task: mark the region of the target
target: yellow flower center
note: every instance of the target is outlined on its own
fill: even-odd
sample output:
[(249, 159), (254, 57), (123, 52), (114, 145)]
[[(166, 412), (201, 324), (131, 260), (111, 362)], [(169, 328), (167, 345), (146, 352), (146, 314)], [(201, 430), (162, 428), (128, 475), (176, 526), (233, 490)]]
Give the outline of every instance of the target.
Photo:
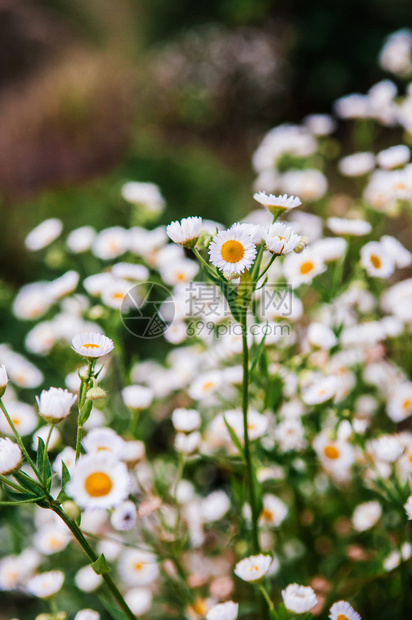
[(203, 391), (206, 391), (212, 388), (214, 384), (212, 381), (208, 381), (210, 382), (206, 382), (203, 386)]
[(205, 615), (207, 610), (206, 603), (204, 600), (200, 599), (198, 599), (195, 603), (193, 607), (194, 611), (198, 614), (203, 616), (204, 615)]
[(403, 408), (404, 410), (408, 410), (412, 403), (412, 400), (410, 399), (406, 399), (403, 403)]
[(271, 521), (273, 518), (273, 514), (269, 509), (265, 508), (264, 508), (261, 513), (261, 518), (266, 521)]
[(125, 294), (118, 292), (116, 292), (112, 294), (112, 299), (117, 300), (117, 299), (122, 300), (124, 299), (125, 295)]
[(222, 245), (221, 250), (221, 255), (223, 259), (227, 262), (232, 263), (236, 263), (242, 259), (244, 255), (244, 248), (242, 244), (238, 241), (234, 240), (228, 240)]
[(102, 472), (95, 472), (86, 477), (85, 483), (85, 489), (88, 494), (92, 497), (101, 497), (109, 494), (112, 488), (112, 481), (110, 477), (106, 474)]
[(412, 453), (410, 453), (408, 459), (411, 464), (412, 464)]
[(134, 565), (134, 570), (139, 571), (141, 571), (143, 567), (144, 566), (142, 562), (136, 562)]
[(381, 262), (380, 258), (374, 254), (373, 254), (370, 256), (370, 260), (372, 264), (375, 269), (379, 269), (380, 268), (382, 263)]
[(302, 275), (305, 275), (312, 271), (314, 267), (314, 263), (311, 261), (304, 261), (300, 266), (300, 271)]
[(20, 423), (20, 419), (16, 418), (12, 418), (11, 420), (14, 426), (18, 427)]
[(94, 349), (99, 348), (99, 345), (91, 343), (85, 343), (87, 344), (83, 344), (82, 346), (87, 349)]
[(259, 567), (257, 565), (253, 565), (250, 567), (250, 571), (251, 573), (253, 572), (257, 572), (259, 571)]
[(334, 460), (338, 458), (339, 457), (339, 453), (338, 449), (334, 446), (333, 446), (329, 445), (331, 446), (326, 446), (324, 449), (324, 453), (327, 458)]
[(60, 549), (61, 545), (61, 540), (56, 537), (52, 537), (49, 541), (49, 543), (50, 549), (55, 550), (56, 550)]
[(339, 614), (339, 615), (336, 620), (349, 620), (347, 616), (344, 614)]

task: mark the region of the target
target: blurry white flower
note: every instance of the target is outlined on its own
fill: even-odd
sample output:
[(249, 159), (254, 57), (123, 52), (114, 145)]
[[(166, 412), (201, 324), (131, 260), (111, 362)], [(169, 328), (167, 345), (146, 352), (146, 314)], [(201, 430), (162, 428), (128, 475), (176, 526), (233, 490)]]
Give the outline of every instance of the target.
[(367, 234), (371, 231), (372, 227), (370, 223), (364, 220), (360, 219), (347, 219), (335, 217), (331, 217), (327, 219), (327, 225), (332, 232), (339, 235), (345, 235), (362, 236)]
[(80, 458), (73, 469), (71, 479), (66, 488), (67, 493), (81, 508), (111, 508), (125, 500), (129, 492), (130, 486), (130, 481), (128, 472), (124, 463), (118, 461), (112, 456), (105, 454), (89, 454)]
[(200, 400), (212, 394), (218, 390), (222, 384), (223, 378), (221, 373), (217, 371), (210, 371), (196, 378), (190, 386), (188, 390), (188, 394), (192, 399), (196, 400)]
[(263, 509), (259, 517), (259, 525), (270, 527), (278, 527), (284, 520), (288, 512), (288, 508), (284, 502), (274, 495), (270, 494), (265, 494), (263, 497)]
[(31, 231), (27, 236), (25, 240), (25, 244), (26, 248), (32, 251), (37, 251), (46, 247), (50, 244), (61, 234), (63, 227), (62, 221), (54, 217), (49, 219), (45, 220)]
[(328, 183), (326, 177), (320, 170), (314, 169), (306, 169), (302, 170), (294, 170), (287, 172), (281, 176), (280, 183), (283, 191), (284, 191), (288, 194), (298, 195), (302, 200), (310, 202), (315, 201), (322, 197), (327, 192)]
[(210, 608), (206, 614), (206, 620), (235, 620), (238, 616), (238, 604), (231, 601), (226, 602), (218, 604)]
[(221, 231), (214, 237), (209, 245), (210, 262), (223, 272), (229, 275), (236, 274), (240, 274), (251, 267), (256, 255), (256, 247), (250, 235), (241, 231), (230, 229), (225, 231)]
[(158, 214), (162, 212), (165, 206), (165, 201), (157, 184), (140, 182), (131, 181), (124, 184), (121, 189), (121, 195), (127, 202), (146, 207), (150, 212)]
[(124, 551), (120, 558), (118, 567), (121, 578), (124, 583), (129, 586), (142, 586), (152, 584), (157, 578), (159, 574), (159, 569), (156, 556), (149, 551), (130, 548)]
[(360, 532), (364, 531), (372, 527), (377, 523), (380, 518), (382, 514), (382, 507), (378, 501), (370, 501), (361, 504), (357, 506), (352, 516), (352, 522), (355, 529)]
[(411, 68), (412, 35), (412, 31), (406, 28), (404, 28), (393, 33), (388, 37), (380, 53), (379, 61), (382, 68), (396, 75), (404, 76), (410, 72)]
[(52, 387), (47, 390), (43, 390), (40, 395), (40, 397), (36, 396), (36, 400), (39, 408), (39, 414), (52, 424), (56, 424), (66, 418), (70, 413), (71, 408), (78, 397), (65, 389)]
[(396, 267), (400, 268), (404, 268), (410, 266), (412, 262), (412, 254), (394, 237), (387, 235), (381, 236), (380, 242), (388, 255), (392, 258), (394, 262)]
[(45, 555), (50, 555), (62, 551), (68, 544), (72, 538), (69, 532), (64, 529), (59, 525), (51, 527), (47, 525), (36, 532), (33, 537), (33, 544), (39, 552)]
[(363, 176), (374, 168), (375, 164), (375, 158), (373, 154), (369, 152), (365, 152), (361, 153), (357, 153), (345, 157), (340, 160), (338, 166), (340, 171), (344, 176), (351, 177)]
[(398, 437), (391, 435), (381, 435), (379, 438), (369, 441), (367, 447), (368, 452), (373, 454), (378, 459), (387, 463), (393, 463), (398, 459), (404, 450), (404, 448), (400, 442)]
[(199, 432), (195, 431), (190, 433), (182, 433), (180, 432), (176, 434), (174, 444), (176, 450), (185, 454), (190, 454), (195, 451), (198, 447), (200, 442), (201, 437)]
[(335, 396), (338, 385), (338, 380), (336, 376), (331, 376), (322, 378), (303, 390), (302, 395), (302, 399), (305, 404), (310, 405), (320, 404), (329, 400)]
[(197, 410), (191, 409), (178, 408), (173, 411), (172, 416), (172, 422), (174, 427), (177, 431), (187, 433), (196, 430), (200, 427), (201, 422), (201, 418), (199, 413)]
[(54, 299), (50, 296), (49, 282), (35, 282), (26, 285), (21, 288), (15, 298), (12, 307), (14, 315), (20, 319), (34, 320), (45, 314), (49, 309)]
[(103, 580), (102, 576), (96, 573), (90, 565), (87, 565), (78, 570), (74, 577), (75, 583), (78, 589), (84, 592), (92, 592), (96, 590), (101, 584)]
[(390, 277), (394, 271), (395, 265), (392, 258), (385, 249), (382, 243), (374, 241), (372, 241), (363, 246), (361, 250), (361, 264), (366, 270), (369, 275), (373, 277), (386, 278)]
[(121, 531), (127, 531), (131, 529), (134, 525), (136, 521), (137, 516), (137, 512), (135, 504), (131, 501), (126, 501), (116, 506), (111, 515), (111, 523), (114, 529)]
[(126, 252), (129, 248), (129, 231), (121, 227), (115, 226), (104, 230), (98, 233), (94, 240), (92, 247), (93, 253), (99, 258), (103, 260), (110, 260), (116, 258)]
[[(41, 438), (45, 444), (47, 439), (49, 435), (50, 429), (50, 425), (45, 425), (36, 430), (32, 437), (32, 449), (36, 451), (38, 448), (38, 439)], [(49, 440), (48, 446), (49, 450), (53, 450), (59, 443), (61, 439), (60, 434), (56, 426), (53, 425)]]
[(100, 614), (97, 612), (91, 609), (84, 609), (79, 611), (78, 611), (75, 617), (74, 616), (74, 620), (100, 620)]
[(312, 114), (305, 117), (304, 122), (307, 128), (316, 136), (325, 136), (331, 134), (335, 130), (336, 126), (336, 121), (330, 115), (326, 114)]
[(102, 334), (95, 332), (90, 332), (88, 333), (84, 333), (74, 336), (72, 343), (73, 350), (80, 355), (89, 359), (92, 358), (96, 358), (109, 354), (114, 348), (114, 344), (112, 340)]
[(309, 612), (318, 602), (315, 592), (311, 587), (299, 585), (295, 583), (293, 584), (289, 584), (282, 592), (282, 596), (285, 607), (290, 611), (301, 614)]
[(361, 616), (356, 612), (348, 602), (344, 601), (338, 601), (331, 606), (330, 610), (329, 619), (332, 620), (361, 620)]
[(143, 615), (149, 611), (152, 605), (152, 594), (149, 588), (140, 587), (136, 587), (127, 591), (124, 597), (127, 604), (132, 611), (137, 617)]
[(125, 448), (125, 442), (113, 429), (104, 427), (98, 427), (89, 431), (82, 441), (82, 445), (87, 453), (96, 455), (102, 453), (116, 457), (118, 459), (122, 459)]
[(292, 253), (286, 256), (283, 264), (284, 276), (290, 286), (295, 287), (305, 284), (311, 283), (314, 277), (322, 273), (326, 268), (324, 263), (320, 256), (319, 256), (309, 248), (307, 248), (300, 254), (296, 254)]
[(403, 145), (393, 146), (378, 153), (376, 158), (379, 166), (386, 169), (391, 169), (405, 164), (409, 161), (410, 155), (410, 150), (407, 146), (402, 144)]
[[(17, 401), (11, 401), (7, 403), (7, 409), (10, 417), (17, 431), (23, 436), (31, 434), (37, 426), (38, 422), (38, 419), (32, 407), (24, 403)], [(0, 416), (0, 432), (9, 435), (14, 434), (3, 413)]]
[(76, 254), (88, 251), (91, 248), (96, 235), (95, 229), (91, 226), (83, 226), (83, 227), (73, 230), (68, 236), (66, 240), (66, 244), (69, 250), (74, 254)]
[(317, 255), (325, 262), (329, 262), (337, 260), (345, 255), (347, 247), (347, 243), (346, 239), (339, 237), (326, 237), (318, 240), (311, 244), (311, 249), (313, 253)]
[(22, 460), (22, 454), (20, 449), (18, 445), (7, 438), (6, 439), (0, 438), (0, 474), (4, 475), (8, 475), (18, 470), (20, 467)]
[(149, 276), (149, 271), (145, 265), (123, 262), (118, 263), (114, 264), (111, 270), (112, 275), (117, 278), (139, 282), (145, 281)]
[(3, 393), (8, 384), (9, 380), (7, 373), (6, 367), (2, 364), (1, 366), (0, 364), (0, 390), (3, 390)]
[(397, 567), (398, 567), (401, 562), (401, 554), (398, 550), (394, 550), (384, 559), (383, 564), (383, 566), (386, 571), (389, 572), (393, 570)]
[(202, 499), (200, 506), (200, 513), (205, 522), (209, 523), (210, 522), (217, 521), (224, 517), (230, 509), (231, 503), (229, 498), (225, 492), (221, 490), (217, 490), (209, 494), (209, 495)]
[(336, 337), (332, 329), (323, 323), (314, 322), (310, 324), (308, 331), (308, 339), (310, 343), (314, 346), (324, 349), (328, 350), (335, 346), (338, 342)]
[(27, 582), (26, 587), (27, 591), (40, 598), (49, 598), (58, 592), (62, 587), (65, 577), (64, 573), (58, 570), (41, 573), (33, 577)]
[(272, 557), (269, 555), (260, 554), (255, 556), (250, 556), (237, 563), (234, 570), (235, 574), (241, 579), (248, 582), (255, 583), (260, 581), (265, 576), (269, 569), (272, 562)]
[(404, 382), (394, 388), (388, 400), (387, 409), (388, 416), (395, 422), (401, 422), (412, 414), (412, 382)]
[(404, 506), (407, 516), (409, 520), (412, 520), (412, 495), (408, 497), (407, 501)]
[(144, 409), (148, 408), (151, 404), (154, 396), (153, 391), (149, 388), (145, 386), (137, 385), (130, 385), (122, 389), (122, 396), (123, 400), (127, 407), (131, 409)]
[(62, 462), (64, 462), (67, 468), (70, 472), (75, 463), (75, 450), (70, 446), (66, 446), (61, 453), (58, 454), (55, 459), (52, 466), (54, 473), (55, 471), (60, 479), (62, 476)]

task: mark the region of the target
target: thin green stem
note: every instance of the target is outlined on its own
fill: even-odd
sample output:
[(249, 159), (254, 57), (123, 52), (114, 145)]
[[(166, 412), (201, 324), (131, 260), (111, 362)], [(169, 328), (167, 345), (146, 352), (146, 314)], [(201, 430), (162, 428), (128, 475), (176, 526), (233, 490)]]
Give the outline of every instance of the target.
[(46, 473), (47, 455), (48, 447), (51, 436), (53, 430), (55, 425), (54, 424), (50, 424), (50, 426), (46, 441), (44, 450), (43, 469), (43, 482), (45, 486), (46, 484)]
[[(63, 521), (72, 533), (92, 562), (96, 561), (98, 557), (82, 533), (80, 529), (73, 520), (69, 518), (62, 508), (56, 504), (52, 504), (52, 509)], [(124, 599), (117, 587), (108, 573), (104, 573), (102, 577), (107, 587), (110, 591), (114, 598), (121, 608), (128, 620), (136, 620), (136, 617), (130, 609)]]
[(201, 255), (199, 251), (195, 248), (192, 248), (192, 250), (195, 255), (199, 261), (206, 270), (207, 271), (211, 273), (214, 278), (218, 277), (217, 275), (210, 266)]
[(273, 603), (264, 585), (260, 583), (259, 589), (261, 593), (267, 604), (269, 610), (270, 616), (274, 620), (279, 620), (279, 617), (277, 613)]
[(249, 488), (249, 494), (252, 516), (252, 539), (254, 552), (259, 553), (260, 547), (258, 533), (258, 517), (256, 503), (254, 475), (248, 433), (248, 416), (249, 392), (248, 388), (249, 382), (249, 363), (248, 354), (247, 331), (247, 312), (245, 308), (241, 315), (242, 327), (243, 370), (242, 408), (243, 415), (244, 437), (244, 450)]
[(260, 268), (261, 263), (265, 244), (262, 242), (259, 247), (259, 249), (256, 257), (250, 274), (253, 282), (254, 280), (255, 282), (255, 277), (257, 274)]
[(77, 431), (76, 442), (76, 450), (75, 461), (77, 461), (80, 455), (81, 443), (82, 430), (82, 426), (80, 422), (80, 413), (86, 401), (87, 393), (91, 386), (91, 381), (93, 377), (94, 368), (96, 363), (96, 359), (88, 359), (88, 367), (86, 377), (81, 377), (81, 384), (79, 392), (78, 405)]
[(1, 481), (5, 484), (13, 488), (19, 492), (25, 492), (26, 490), (22, 487), (13, 482), (6, 477), (0, 474), (0, 481)]
[(274, 254), (273, 254), (267, 265), (264, 270), (260, 274), (257, 279), (257, 282), (263, 277), (272, 265), (274, 262), (278, 255)]
[(3, 403), (2, 399), (0, 399), (0, 407), (4, 414), (11, 428), (16, 439), (16, 441), (20, 448), (24, 456), (34, 472), (39, 481), (42, 482), (41, 478), (33, 461), (29, 455), (18, 432), (13, 423)]

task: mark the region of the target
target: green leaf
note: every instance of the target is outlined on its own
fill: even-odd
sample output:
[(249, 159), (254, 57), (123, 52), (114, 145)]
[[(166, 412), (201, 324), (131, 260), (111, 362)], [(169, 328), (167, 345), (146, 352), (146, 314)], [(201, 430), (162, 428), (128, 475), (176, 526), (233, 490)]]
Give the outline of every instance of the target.
[(30, 491), (35, 495), (39, 496), (43, 496), (44, 492), (42, 488), (40, 488), (39, 484), (36, 482), (29, 476), (22, 471), (20, 471), (14, 474), (15, 479), (19, 482), (21, 486)]
[(111, 570), (110, 568), (107, 564), (104, 554), (101, 554), (97, 559), (95, 562), (91, 563), (91, 566), (96, 574), (102, 575), (107, 573)]
[(42, 438), (38, 437), (38, 444), (36, 460), (37, 469), (39, 473), (43, 472), (44, 459), (45, 453), (45, 444)]
[(32, 502), (40, 500), (40, 496), (27, 493), (19, 493), (10, 489), (11, 488), (7, 488), (7, 496), (12, 498), (12, 499), (16, 501), (12, 503), (17, 503), (23, 501), (34, 501)]
[[(25, 499), (21, 499), (13, 501), (0, 501), (0, 506), (18, 505), (38, 502), (45, 498), (45, 496), (42, 498), (30, 496), (26, 496), (28, 497)], [(20, 494), (15, 494), (18, 495)]]
[(245, 457), (244, 450), (241, 444), (239, 439), (235, 433), (233, 429), (229, 424), (226, 419), (223, 415), (224, 422), (228, 430), (230, 436), (242, 459), (245, 460)]
[(81, 427), (84, 425), (89, 418), (92, 409), (93, 403), (91, 400), (86, 400), (86, 401), (80, 411), (79, 416), (79, 423)]
[(277, 615), (279, 619), (280, 620), (290, 620), (290, 615), (285, 606), (282, 602), (278, 607), (277, 611)]
[(240, 281), (237, 294), (237, 304), (243, 308), (247, 308), (252, 298), (253, 292), (253, 286), (252, 279), (248, 270), (245, 270), (240, 277)]
[(71, 478), (69, 471), (63, 460), (62, 462), (62, 477), (61, 488), (63, 489), (70, 480)]
[(250, 371), (250, 375), (252, 375), (258, 363), (263, 352), (266, 338), (266, 333), (264, 333), (264, 335), (257, 349), (256, 354), (251, 367)]
[(99, 599), (106, 610), (114, 620), (125, 620), (125, 614), (116, 607), (109, 601), (104, 597), (99, 595)]

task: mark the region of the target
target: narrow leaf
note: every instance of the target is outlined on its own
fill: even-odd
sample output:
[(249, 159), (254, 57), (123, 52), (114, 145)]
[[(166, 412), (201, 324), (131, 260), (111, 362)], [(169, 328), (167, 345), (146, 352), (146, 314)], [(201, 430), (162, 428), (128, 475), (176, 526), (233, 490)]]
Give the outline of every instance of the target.
[(106, 610), (109, 613), (113, 620), (125, 620), (125, 614), (116, 607), (109, 601), (104, 597), (99, 595), (99, 599)]
[(62, 461), (62, 477), (61, 488), (63, 489), (70, 480), (71, 478), (70, 473), (64, 461)]
[(80, 411), (79, 416), (79, 423), (81, 427), (85, 424), (89, 417), (92, 409), (93, 402), (90, 400), (86, 400), (85, 404), (83, 406)]
[(44, 459), (45, 449), (45, 444), (42, 438), (38, 437), (38, 444), (36, 460), (37, 469), (40, 474), (43, 470)]
[(266, 338), (266, 332), (265, 332), (262, 339), (259, 344), (257, 349), (256, 354), (251, 367), (250, 374), (252, 375), (258, 363), (263, 352)]
[(244, 451), (239, 439), (235, 433), (233, 429), (229, 424), (226, 419), (223, 415), (224, 422), (228, 430), (228, 431), (233, 443), (237, 449), (242, 459), (245, 460), (245, 456)]
[(34, 494), (38, 496), (43, 496), (43, 491), (35, 481), (29, 476), (22, 471), (13, 474), (15, 478), (21, 485), (21, 486), (30, 491)]
[(110, 568), (107, 564), (104, 554), (101, 554), (97, 559), (95, 562), (91, 563), (91, 566), (96, 574), (102, 575), (107, 573), (111, 570)]

